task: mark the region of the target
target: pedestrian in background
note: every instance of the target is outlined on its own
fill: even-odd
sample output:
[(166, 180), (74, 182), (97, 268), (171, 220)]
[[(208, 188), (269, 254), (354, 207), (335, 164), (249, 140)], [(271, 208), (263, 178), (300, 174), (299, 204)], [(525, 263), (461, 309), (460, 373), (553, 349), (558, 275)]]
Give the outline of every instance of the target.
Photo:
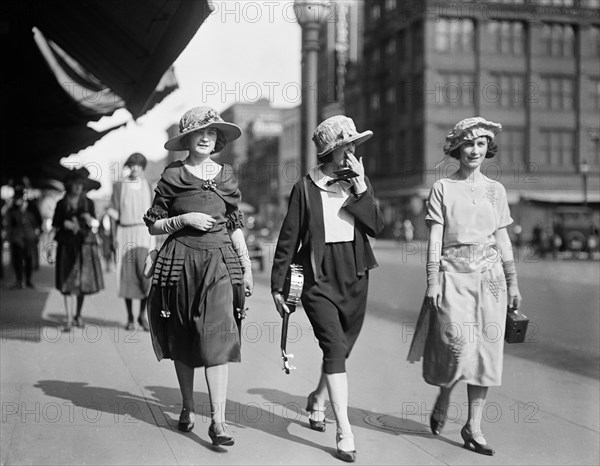
[(498, 149), (493, 139), (501, 131), (501, 125), (478, 117), (460, 120), (446, 138), (444, 154), (459, 160), (459, 169), (453, 174), (434, 183), (428, 198), (426, 221), (429, 228), (429, 239), (427, 255), (427, 290), (408, 358), (412, 363), (424, 356), (423, 375), (426, 382), (441, 387), (430, 418), (430, 427), (433, 435), (439, 435), (445, 424), (451, 391), (459, 380), (467, 383), (468, 403), (468, 420), (460, 432), (465, 446), (485, 455), (494, 455), (494, 450), (487, 444), (480, 425), (489, 386), (500, 386), (503, 366), (503, 349), (507, 302), (511, 309), (518, 310), (521, 301), (511, 243), (507, 228), (512, 222), (504, 186), (481, 173), (481, 165), (485, 158), (493, 157)]
[(118, 296), (124, 298), (128, 317), (126, 330), (134, 330), (133, 300), (139, 300), (139, 312), (137, 322), (145, 331), (150, 331), (146, 315), (146, 306), (148, 293), (150, 289), (150, 279), (144, 275), (144, 264), (149, 251), (153, 249), (153, 240), (143, 219), (145, 213), (152, 204), (152, 190), (144, 175), (147, 162), (146, 157), (139, 153), (133, 153), (127, 159), (124, 165), (130, 171), (123, 181), (119, 181), (114, 184), (110, 207), (107, 212), (116, 224), (116, 247), (118, 258), (116, 271)]
[(212, 160), (211, 154), (218, 152), (227, 144), (241, 136), (239, 126), (224, 121), (215, 110), (209, 107), (195, 107), (182, 116), (179, 126), (180, 134), (165, 143), (166, 150), (188, 150), (186, 160), (175, 162), (166, 167), (156, 188), (153, 203), (144, 218), (152, 235), (169, 234), (156, 259), (148, 304), (152, 341), (157, 359), (173, 359), (184, 404), (177, 424), (180, 430), (188, 432), (194, 427), (195, 409), (193, 394), (195, 367), (204, 367), (211, 407), (211, 422), (208, 433), (214, 445), (234, 445), (234, 439), (228, 430), (225, 420), (229, 362), (240, 362), (241, 354), (238, 312), (242, 312), (245, 297), (252, 293), (253, 283), (251, 265), (242, 230), (243, 224), (239, 206), (241, 195), (231, 166), (218, 164)]
[[(355, 147), (373, 136), (371, 131), (357, 132), (353, 120), (339, 114), (324, 121), (315, 130), (313, 140), (317, 148), (318, 164), (292, 188), (287, 213), (280, 232), (274, 258), (271, 279), (271, 290), (276, 307), (280, 315), (289, 311), (282, 295), (286, 274), (292, 262), (301, 265), (304, 272), (304, 285), (301, 300), (323, 352), (323, 361), (319, 381), (314, 391), (308, 396), (307, 408), (311, 430), (325, 431), (325, 401), (328, 394), (337, 422), (336, 442), (338, 458), (352, 463), (356, 458), (355, 442), (348, 417), (348, 385), (345, 363), (362, 327), (366, 310), (369, 270), (377, 265), (367, 237), (374, 237), (384, 229), (383, 217), (375, 201), (373, 190), (365, 174), (362, 159), (355, 156)], [(356, 177), (344, 180), (337, 177), (336, 171), (350, 168)]]
[(63, 294), (67, 320), (64, 330), (70, 330), (73, 324), (79, 327), (83, 326), (81, 314), (85, 295), (96, 293), (104, 288), (101, 262), (97, 238), (92, 229), (97, 223), (93, 201), (86, 196), (84, 188), (88, 172), (84, 169), (74, 169), (69, 172), (64, 181), (66, 191), (64, 197), (57, 203), (52, 221), (54, 236), (57, 246), (55, 270), (56, 288)]
[(11, 289), (21, 289), (24, 285), (30, 288), (34, 288), (32, 281), (32, 275), (34, 268), (35, 257), (38, 240), (41, 230), (41, 218), (38, 211), (30, 205), (30, 201), (26, 196), (25, 187), (21, 185), (15, 187), (12, 204), (6, 213), (6, 225), (7, 237), (10, 244), (11, 258), (16, 280)]

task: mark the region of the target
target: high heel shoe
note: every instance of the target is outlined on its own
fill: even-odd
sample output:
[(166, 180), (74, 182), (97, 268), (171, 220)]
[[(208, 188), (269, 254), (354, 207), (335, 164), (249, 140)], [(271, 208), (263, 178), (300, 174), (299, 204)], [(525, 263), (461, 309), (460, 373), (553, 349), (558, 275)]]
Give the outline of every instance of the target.
[[(352, 433), (344, 434), (337, 432), (336, 437), (337, 455), (340, 460), (347, 462), (356, 462), (357, 452), (354, 447), (354, 437)], [(345, 440), (351, 441), (352, 446), (353, 450), (343, 450), (341, 447), (341, 443)]]
[[(315, 393), (311, 392), (307, 399), (307, 403), (306, 410), (309, 414), (309, 424), (311, 429), (320, 432), (325, 432), (326, 428), (325, 417), (325, 410), (318, 409), (318, 405), (315, 400)], [(310, 417), (315, 413), (323, 413), (323, 420), (315, 420)]]
[(178, 430), (185, 432), (189, 432), (194, 428), (195, 413), (187, 408), (183, 408), (180, 415), (178, 423)]
[(445, 425), (447, 413), (447, 405), (445, 411), (442, 411), (439, 406), (440, 398), (439, 395), (436, 401), (430, 417), (430, 428), (433, 435), (440, 435), (441, 432)]
[(495, 452), (491, 447), (486, 444), (482, 444), (476, 441), (474, 438), (475, 435), (480, 436), (483, 438), (483, 434), (480, 432), (468, 432), (466, 424), (461, 430), (461, 436), (464, 442), (464, 448), (471, 449), (470, 447), (473, 446), (475, 452), (479, 453), (484, 455), (493, 456)]
[(209, 429), (208, 434), (212, 441), (213, 445), (217, 445), (230, 446), (234, 445), (234, 437), (228, 434), (227, 429), (227, 425), (224, 423), (216, 423), (212, 420)]

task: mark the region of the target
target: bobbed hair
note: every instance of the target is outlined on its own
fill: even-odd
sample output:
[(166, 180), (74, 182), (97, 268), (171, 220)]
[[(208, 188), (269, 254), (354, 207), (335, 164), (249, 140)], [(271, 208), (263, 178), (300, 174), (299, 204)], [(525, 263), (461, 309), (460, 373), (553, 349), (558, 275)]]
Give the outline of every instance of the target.
[[(498, 147), (496, 143), (488, 136), (484, 136), (488, 142), (488, 149), (485, 158), (492, 158), (496, 155), (498, 151)], [(460, 147), (465, 144), (473, 141), (467, 141), (451, 151), (449, 155), (453, 158), (460, 159)]]

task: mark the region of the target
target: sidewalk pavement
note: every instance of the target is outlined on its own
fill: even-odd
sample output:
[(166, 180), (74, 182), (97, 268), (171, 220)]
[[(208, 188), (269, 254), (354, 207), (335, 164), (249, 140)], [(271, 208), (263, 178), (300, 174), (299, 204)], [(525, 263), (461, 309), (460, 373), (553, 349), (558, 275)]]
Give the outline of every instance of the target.
[[(1, 291), (1, 464), (167, 464), (305, 464), (342, 464), (335, 456), (335, 424), (330, 420), (325, 434), (309, 430), (305, 411), (306, 395), (314, 388), (319, 372), (321, 354), (302, 308), (292, 315), (287, 345), (297, 369), (287, 376), (282, 370), (279, 343), (281, 327), (269, 293), (268, 272), (256, 273), (255, 295), (247, 301), (250, 309), (242, 330), (242, 364), (230, 364), (227, 419), (237, 444), (231, 447), (213, 447), (207, 434), (209, 423), (208, 396), (202, 370), (198, 370), (195, 383), (196, 425), (192, 433), (182, 434), (176, 429), (181, 400), (172, 362), (155, 360), (148, 332), (123, 330), (126, 314), (123, 301), (116, 297), (114, 273), (105, 275), (106, 290), (85, 299), (83, 314), (85, 328), (62, 332), (63, 299), (53, 287), (53, 269), (44, 265), (35, 276), (38, 286), (35, 290), (7, 290), (11, 275), (5, 279)], [(502, 387), (491, 389), (486, 410), (485, 434), (498, 453), (491, 458), (462, 449), (459, 432), (466, 419), (466, 387), (457, 387), (444, 433), (438, 438), (430, 435), (427, 422), (437, 390), (422, 381), (420, 364), (410, 365), (405, 360), (410, 340), (403, 335), (402, 323), (370, 314), (348, 365), (350, 388), (350, 412), (360, 464), (599, 464), (598, 380), (510, 356), (505, 357), (505, 379)], [(387, 272), (383, 266), (373, 272), (373, 279)], [(377, 307), (378, 296), (371, 296), (372, 307)], [(330, 408), (326, 417), (334, 419)]]

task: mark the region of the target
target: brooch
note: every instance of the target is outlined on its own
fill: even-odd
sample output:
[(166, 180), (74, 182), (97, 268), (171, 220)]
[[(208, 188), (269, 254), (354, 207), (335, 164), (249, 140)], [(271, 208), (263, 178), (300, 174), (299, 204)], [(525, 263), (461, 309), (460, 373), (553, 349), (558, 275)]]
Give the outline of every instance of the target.
[(214, 180), (207, 180), (202, 186), (203, 189), (206, 190), (216, 191), (217, 186)]

